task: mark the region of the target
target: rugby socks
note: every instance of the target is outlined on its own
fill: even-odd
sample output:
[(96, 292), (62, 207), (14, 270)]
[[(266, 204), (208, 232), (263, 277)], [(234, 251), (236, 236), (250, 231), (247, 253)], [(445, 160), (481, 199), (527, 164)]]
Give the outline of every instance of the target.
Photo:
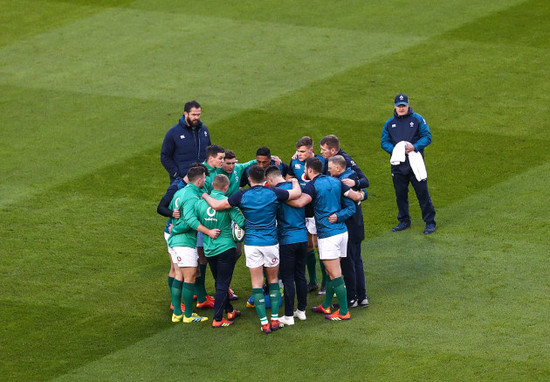
[(271, 283), (273, 284), (269, 284), (269, 295), (271, 306), (271, 319), (276, 321), (279, 317), (278, 312), (279, 314), (279, 304), (281, 296), (280, 288), (279, 283)]
[[(340, 314), (343, 315), (347, 314), (348, 311), (347, 294), (345, 283), (342, 276), (331, 280), (332, 288), (336, 294), (338, 299)], [(328, 289), (327, 292), (328, 294)]]
[(316, 255), (314, 250), (311, 251), (307, 253), (306, 262), (307, 272), (308, 270), (309, 282), (311, 284), (316, 284), (317, 282), (316, 261)]
[[(320, 266), (322, 275), (322, 279), (321, 286), (326, 286), (329, 279), (328, 275), (327, 275), (323, 261), (320, 260)], [(328, 287), (327, 290), (328, 292)]]
[[(193, 296), (195, 293), (195, 284), (193, 283), (189, 283), (183, 282), (183, 288), (182, 292), (183, 300), (185, 307), (185, 317), (191, 317), (192, 313), (193, 313), (192, 308), (193, 310)], [(176, 307), (176, 305), (173, 306)]]
[(323, 308), (327, 308), (332, 306), (332, 301), (334, 292), (333, 287), (333, 282), (334, 280), (327, 279), (326, 284), (326, 292), (322, 306)]
[[(252, 295), (254, 299), (255, 307), (257, 313), (260, 319), (262, 325), (264, 325), (268, 323), (266, 312), (265, 301), (263, 290), (263, 288), (253, 288), (252, 291)], [(278, 283), (277, 285), (277, 290), (278, 288)]]
[(195, 293), (197, 296), (197, 302), (202, 303), (206, 300), (206, 297), (207, 293), (205, 287), (205, 277), (207, 265), (205, 264), (199, 264), (199, 267), (201, 275), (195, 279)]
[(172, 284), (170, 289), (171, 297), (172, 304), (174, 308), (174, 311), (173, 311), (175, 315), (181, 315), (182, 313), (181, 309), (182, 287), (183, 281), (178, 280), (173, 278), (172, 280)]
[(173, 277), (169, 276), (168, 277), (168, 283), (170, 290), (172, 287), (172, 285), (175, 279)]

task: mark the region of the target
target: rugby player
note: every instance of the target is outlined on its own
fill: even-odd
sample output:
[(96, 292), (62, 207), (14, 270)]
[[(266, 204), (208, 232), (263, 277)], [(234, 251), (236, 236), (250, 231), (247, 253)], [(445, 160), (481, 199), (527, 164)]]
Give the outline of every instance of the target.
[[(281, 327), (278, 316), (280, 295), (278, 280), (279, 260), (279, 250), (276, 225), (277, 207), (279, 203), (298, 198), (301, 194), (301, 190), (297, 180), (292, 180), (292, 189), (288, 191), (278, 188), (264, 186), (265, 178), (264, 169), (258, 165), (254, 165), (249, 168), (248, 176), (251, 188), (240, 190), (227, 199), (223, 200), (217, 200), (205, 193), (202, 196), (213, 209), (222, 210), (235, 206), (239, 206), (245, 217), (246, 231), (244, 246), (246, 264), (250, 271), (255, 307), (259, 317), (262, 331), (267, 334)], [(268, 321), (266, 311), (263, 289), (263, 276), (264, 268), (268, 279), (271, 305), (271, 320)]]

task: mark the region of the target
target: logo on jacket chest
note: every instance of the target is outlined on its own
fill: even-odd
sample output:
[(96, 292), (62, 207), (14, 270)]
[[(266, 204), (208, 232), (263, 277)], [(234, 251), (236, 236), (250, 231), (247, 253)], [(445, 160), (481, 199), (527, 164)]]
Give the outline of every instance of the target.
[(185, 139), (185, 135), (181, 134), (183, 135), (180, 135), (180, 139)]
[(414, 126), (414, 122), (410, 122), (409, 124), (410, 128), (413, 128)]

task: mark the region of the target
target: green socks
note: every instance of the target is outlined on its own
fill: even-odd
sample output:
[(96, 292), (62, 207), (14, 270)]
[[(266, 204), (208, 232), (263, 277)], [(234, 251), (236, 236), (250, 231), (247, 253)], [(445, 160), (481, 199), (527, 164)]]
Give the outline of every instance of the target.
[(205, 284), (205, 277), (207, 266), (206, 264), (199, 264), (199, 267), (201, 275), (195, 279), (195, 293), (197, 296), (197, 300), (199, 303), (203, 303), (206, 299), (207, 291), (206, 293)]
[(307, 272), (308, 270), (309, 282), (311, 284), (315, 284), (317, 283), (316, 262), (316, 258), (315, 251), (313, 250), (307, 253), (306, 262)]
[(324, 308), (330, 307), (332, 305), (333, 293), (333, 280), (328, 279), (326, 282), (326, 292), (322, 306)]
[[(264, 325), (268, 323), (266, 312), (265, 301), (263, 292), (263, 288), (253, 288), (252, 291), (253, 299), (254, 297), (255, 308), (260, 319), (262, 325)], [(278, 286), (277, 284), (277, 288), (278, 290)]]
[[(345, 315), (348, 311), (347, 294), (345, 283), (341, 276), (332, 280), (331, 280), (333, 292), (336, 293), (338, 299), (340, 312), (341, 315)], [(328, 295), (328, 288), (327, 293)], [(332, 297), (332, 292), (331, 295)]]
[(279, 285), (278, 283), (271, 283), (273, 284), (269, 284), (269, 295), (271, 306), (271, 319), (275, 319), (276, 321), (279, 317), (278, 318), (279, 308), (279, 304), (281, 296)]
[(182, 287), (183, 281), (178, 280), (176, 279), (172, 279), (172, 284), (170, 289), (171, 297), (172, 304), (174, 308), (174, 314), (178, 315), (182, 315), (181, 305), (182, 291)]
[[(183, 282), (182, 294), (185, 307), (185, 317), (191, 317), (191, 316), (193, 312), (193, 296), (195, 293), (195, 284), (193, 283), (189, 283)], [(173, 306), (176, 307), (176, 305)]]
[[(327, 275), (323, 261), (320, 261), (320, 266), (322, 275), (322, 279), (321, 286), (326, 286), (329, 279), (328, 275)], [(327, 289), (328, 291), (328, 288)]]

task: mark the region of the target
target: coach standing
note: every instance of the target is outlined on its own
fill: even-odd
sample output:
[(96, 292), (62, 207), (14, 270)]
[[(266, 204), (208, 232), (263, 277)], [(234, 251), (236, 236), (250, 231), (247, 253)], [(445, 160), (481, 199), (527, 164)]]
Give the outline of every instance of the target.
[[(430, 144), (432, 140), (430, 129), (423, 117), (413, 111), (409, 104), (408, 96), (404, 94), (398, 94), (394, 101), (394, 116), (387, 120), (382, 130), (381, 141), (381, 148), (392, 155), (392, 161), (391, 170), (396, 197), (399, 224), (391, 229), (395, 232), (404, 230), (410, 227), (411, 223), (408, 198), (409, 183), (412, 184), (419, 202), (422, 213), (422, 217), (426, 225), (424, 233), (429, 234), (435, 231), (435, 210), (428, 190), (427, 179), (418, 180), (414, 173), (409, 159), (413, 152), (420, 153), (422, 159), (424, 148)], [(393, 155), (398, 156), (398, 148), (404, 149), (403, 161), (393, 163)]]
[(209, 130), (200, 120), (201, 112), (201, 105), (196, 101), (188, 101), (184, 107), (184, 113), (179, 122), (168, 131), (164, 139), (161, 151), (161, 162), (169, 174), (171, 183), (177, 178), (183, 178), (187, 173), (191, 164), (195, 162), (204, 162), (206, 158), (206, 147), (211, 145)]

